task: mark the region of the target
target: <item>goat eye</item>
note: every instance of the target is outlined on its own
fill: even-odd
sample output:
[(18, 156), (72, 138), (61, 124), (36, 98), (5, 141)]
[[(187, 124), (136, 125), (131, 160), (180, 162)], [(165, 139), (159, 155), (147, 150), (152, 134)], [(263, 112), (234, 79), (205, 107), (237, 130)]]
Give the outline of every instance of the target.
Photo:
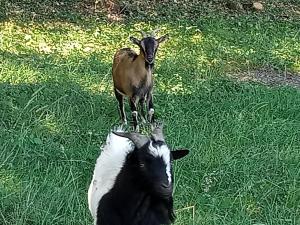
[(144, 168), (145, 166), (145, 164), (144, 163), (140, 163), (140, 168)]

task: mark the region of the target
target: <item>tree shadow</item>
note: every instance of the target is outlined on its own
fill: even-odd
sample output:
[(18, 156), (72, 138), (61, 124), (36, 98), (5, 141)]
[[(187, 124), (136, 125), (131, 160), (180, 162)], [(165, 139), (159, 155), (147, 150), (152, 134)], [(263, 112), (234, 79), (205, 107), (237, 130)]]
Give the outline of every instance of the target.
[[(256, 23), (254, 17), (250, 22), (244, 19), (239, 26), (237, 20), (230, 19), (225, 20), (200, 18), (196, 24), (188, 21), (183, 25), (173, 21), (153, 23), (163, 26), (173, 33), (174, 42), (167, 44), (159, 55), (163, 56), (156, 69), (158, 76), (154, 99), (157, 116), (167, 124), (166, 131), (167, 140), (172, 146), (192, 148), (191, 157), (180, 172), (177, 168), (176, 174), (182, 174), (181, 186), (177, 192), (177, 202), (196, 201), (204, 205), (203, 213), (210, 212), (227, 215), (233, 215), (235, 211), (215, 204), (208, 195), (218, 196), (221, 203), (225, 195), (231, 201), (235, 201), (236, 193), (242, 186), (248, 184), (242, 179), (249, 176), (259, 185), (267, 167), (270, 181), (274, 180), (284, 187), (276, 187), (269, 184), (263, 190), (275, 189), (274, 193), (291, 193), (286, 187), (293, 184), (293, 180), (290, 171), (296, 171), (299, 141), (299, 93), (291, 88), (271, 89), (262, 85), (240, 84), (220, 78), (210, 80), (209, 73), (216, 77), (222, 72), (247, 66), (252, 63), (257, 66), (266, 63), (280, 64), (283, 68), (290, 60), (283, 57), (276, 60), (267, 60), (274, 55), (270, 49), (286, 37), (282, 35), (287, 25), (291, 31), (295, 24), (275, 23), (275, 28), (270, 20), (261, 27), (252, 27)], [(4, 203), (11, 202), (4, 212), (14, 224), (15, 215), (11, 209), (16, 206), (12, 202), (23, 202), (34, 189), (39, 197), (36, 207), (49, 203), (49, 196), (54, 199), (49, 212), (54, 215), (49, 221), (56, 219), (57, 224), (87, 222), (89, 217), (85, 199), (88, 183), (100, 145), (109, 131), (119, 120), (117, 105), (111, 90), (110, 63), (106, 60), (101, 60), (103, 55), (113, 56), (111, 50), (104, 52), (96, 51), (85, 56), (76, 53), (65, 56), (56, 53), (44, 54), (33, 50), (29, 50), (21, 43), (22, 49), (17, 53), (8, 49), (0, 52), (1, 64), (5, 65), (1, 71), (5, 75), (0, 84), (0, 141), (2, 149), (1, 157), (6, 160), (4, 169), (22, 171), (19, 176), (25, 186), (30, 180), (34, 184), (20, 194), (22, 198), (12, 197)], [(22, 16), (34, 25), (52, 21), (65, 21), (81, 23), (80, 13), (68, 12), (69, 8), (62, 5), (60, 13), (38, 18), (29, 16), (34, 3), (28, 0), (29, 4)], [(119, 46), (113, 38), (124, 38), (131, 30), (137, 29), (135, 21), (123, 25), (112, 25), (103, 39), (102, 45)], [(19, 211), (27, 209), (26, 214), (33, 219), (22, 223), (40, 224), (44, 219), (44, 214), (38, 216), (38, 211), (23, 204)], [(78, 31), (93, 35), (88, 30), (98, 28), (99, 24), (92, 19), (94, 23), (82, 23)], [(62, 36), (67, 35), (69, 31), (55, 26), (48, 31)], [(37, 11), (51, 14), (51, 9), (38, 0)], [(206, 174), (213, 182), (215, 176), (219, 183), (208, 184), (198, 174)], [(270, 195), (251, 186), (262, 199)], [(271, 196), (269, 200), (280, 206), (281, 197)], [(298, 38), (294, 33), (288, 35), (291, 39), (290, 44), (296, 43)], [(211, 186), (207, 196), (204, 192), (204, 185)], [(244, 168), (245, 162), (249, 163), (254, 168)], [(69, 203), (68, 198), (80, 200)], [(22, 25), (23, 21), (16, 18), (16, 21)], [(78, 1), (63, 1), (72, 4)], [(279, 164), (283, 169), (276, 170)], [(250, 35), (253, 42), (248, 43)], [(241, 206), (234, 205), (235, 210)], [(14, 21), (12, 15), (8, 19)], [(253, 45), (256, 51), (252, 53)]]
[(74, 22), (82, 19), (84, 15), (91, 14), (93, 10), (92, 1), (70, 0), (57, 1), (47, 0), (41, 0), (33, 1), (35, 0), (24, 1), (26, 0), (15, 1), (7, 0), (9, 1), (4, 1), (2, 15), (2, 20), (14, 20), (16, 17), (22, 21), (38, 21), (42, 22), (49, 21), (59, 21)]
[[(85, 142), (89, 132), (97, 132), (98, 135), (105, 134), (110, 129), (112, 124), (118, 124), (119, 114), (118, 116), (117, 105), (111, 91), (111, 87), (110, 76), (107, 76), (106, 64), (98, 60), (95, 61), (91, 60), (94, 56), (78, 59), (81, 63), (71, 60), (72, 64), (68, 64), (66, 60), (52, 55), (45, 56), (34, 53), (30, 53), (17, 55), (10, 52), (3, 52), (3, 62), (7, 69), (2, 72), (2, 80), (0, 84), (0, 92), (2, 97), (0, 104), (1, 127), (5, 130), (9, 130), (18, 133), (28, 129), (32, 131), (28, 132), (38, 136), (40, 140), (48, 140), (57, 139), (72, 142), (69, 138), (74, 130), (78, 139), (83, 134), (82, 140)], [(105, 74), (100, 72), (105, 67)], [(90, 74), (89, 69), (95, 72)], [(92, 138), (98, 139), (97, 135)]]
[[(8, 11), (13, 11), (14, 6), (20, 13), (21, 17), (8, 16), (7, 21), (17, 24), (20, 28), (16, 37), (20, 43), (17, 45), (25, 45), (24, 37), (42, 34), (46, 30), (47, 35), (36, 38), (41, 42), (45, 42), (50, 45), (57, 42), (58, 36), (61, 42), (78, 42), (85, 48), (95, 48), (96, 53), (103, 56), (113, 55), (113, 51), (126, 45), (127, 37), (137, 30), (142, 29), (151, 29), (156, 26), (163, 28), (164, 32), (169, 32), (172, 44), (168, 45), (166, 56), (172, 60), (176, 60), (177, 65), (186, 71), (190, 68), (198, 74), (211, 70), (217, 73), (245, 70), (259, 67), (270, 66), (283, 70), (287, 69), (293, 71), (299, 68), (298, 57), (299, 51), (294, 47), (299, 41), (299, 36), (297, 32), (297, 22), (293, 23), (282, 20), (275, 20), (268, 17), (253, 15), (234, 15), (212, 14), (199, 17), (195, 20), (185, 20), (179, 21), (168, 18), (164, 20), (150, 20), (146, 22), (137, 16), (127, 20), (115, 23), (103, 18), (96, 20), (97, 15), (93, 13), (81, 14), (79, 9), (76, 5), (81, 3), (76, 0), (65, 0), (61, 2), (47, 0), (38, 2), (35, 7), (44, 15), (37, 19), (30, 16), (31, 9), (34, 4), (30, 1), (14, 3), (8, 0), (7, 5)], [(82, 3), (90, 5), (92, 1), (86, 1)], [(51, 12), (52, 8), (57, 8), (57, 12)], [(185, 61), (190, 61), (184, 69)], [(62, 38), (68, 36), (72, 37), (67, 39)], [(286, 32), (287, 27), (291, 32)], [(74, 16), (68, 16), (74, 12)], [(37, 28), (37, 33), (33, 31)]]
[[(0, 84), (0, 135), (1, 162), (0, 167), (1, 171), (14, 171), (10, 174), (17, 174), (15, 180), (17, 189), (11, 189), (10, 184), (11, 180), (0, 180), (4, 188), (1, 192), (5, 198), (1, 204), (1, 212), (5, 214), (5, 220), (9, 225), (22, 219), (22, 223), (39, 224), (43, 219), (38, 212), (30, 211), (30, 215), (23, 219), (21, 215), (15, 216), (18, 212), (23, 207), (28, 194), (34, 192), (39, 196), (37, 201), (33, 198), (36, 204), (48, 207), (51, 212), (51, 222), (62, 212), (56, 207), (59, 202), (75, 190), (81, 200), (75, 204), (84, 210), (78, 212), (82, 216), (74, 215), (71, 220), (89, 220), (85, 198), (85, 194), (79, 195), (78, 192), (86, 192), (95, 160), (98, 154), (100, 145), (111, 128), (119, 123), (119, 116), (115, 99), (108, 92), (92, 93), (84, 89), (78, 84), (72, 81), (56, 82), (51, 80), (38, 83), (21, 83), (13, 84), (5, 82)], [(53, 204), (49, 205), (49, 198), (52, 194)], [(73, 213), (66, 208), (63, 212), (67, 214)], [(21, 202), (17, 206), (13, 202)], [(34, 180), (28, 188), (28, 184)]]
[[(97, 1), (93, 0), (64, 0), (60, 1), (46, 0), (21, 0), (15, 1), (11, 0), (7, 0), (2, 3), (0, 13), (0, 21), (11, 20), (17, 20), (30, 22), (71, 22), (81, 24), (90, 19), (94, 20), (101, 18), (113, 22), (127, 22), (139, 20), (139, 21), (159, 23), (160, 21), (169, 22), (180, 20), (184, 20), (192, 24), (199, 20), (200, 17), (208, 17), (216, 19), (219, 17), (246, 15), (254, 14), (260, 16), (288, 19), (293, 18), (297, 19), (299, 7), (299, 2), (288, 0), (263, 3), (266, 9), (255, 14), (255, 11), (247, 9), (243, 10), (230, 10), (226, 5), (226, 1), (214, 0), (194, 1), (190, 4), (183, 1), (128, 1), (106, 0)], [(178, 11), (183, 13), (173, 13)]]
[[(45, 56), (34, 53), (23, 55), (17, 55), (10, 52), (4, 52), (4, 59), (16, 67), (27, 68), (41, 75), (33, 82), (21, 80), (0, 82), (0, 141), (5, 171), (15, 170), (14, 175), (21, 186), (20, 191), (12, 192), (11, 188), (5, 190), (4, 196), (9, 196), (1, 205), (1, 212), (5, 213), (7, 224), (16, 222), (15, 213), (27, 207), (25, 199), (33, 200), (35, 206), (28, 209), (23, 223), (40, 224), (44, 219), (45, 214), (39, 214), (35, 207), (48, 207), (49, 211), (48, 221), (56, 220), (58, 224), (80, 221), (83, 225), (91, 222), (86, 203), (86, 193), (96, 157), (99, 153), (99, 146), (104, 140), (108, 132), (119, 120), (116, 101), (109, 90), (97, 92), (88, 90), (79, 78), (88, 70), (91, 59), (78, 57), (84, 62), (74, 74), (73, 59), (64, 59), (54, 55)], [(266, 187), (273, 188), (275, 194), (262, 202), (265, 207), (270, 199), (278, 207), (284, 201), (283, 194), (290, 193), (289, 187), (293, 182), (291, 171), (296, 171), (297, 161), (296, 155), (300, 140), (297, 134), (299, 130), (299, 93), (293, 89), (271, 89), (262, 85), (240, 84), (218, 78), (195, 83), (191, 86), (183, 86), (184, 90), (167, 90), (175, 85), (171, 84), (164, 89), (160, 88), (155, 90), (154, 102), (158, 118), (166, 123), (166, 140), (173, 148), (188, 147), (192, 153), (185, 163), (178, 163), (175, 168), (176, 181), (180, 180), (176, 189), (176, 206), (190, 201), (194, 204), (203, 206), (202, 214), (215, 213), (233, 215), (240, 206), (235, 204), (236, 191), (246, 184), (244, 177), (251, 176), (255, 183), (261, 183), (261, 179), (275, 180), (282, 186), (276, 187), (266, 182)], [(267, 192), (262, 192), (254, 186), (250, 191), (242, 191), (247, 196), (240, 199), (245, 205), (251, 192), (257, 192), (256, 200), (262, 198)], [(188, 81), (178, 76), (174, 76), (174, 84)], [(214, 195), (222, 204), (216, 205), (208, 195)], [(71, 68), (66, 65), (60, 64), (61, 60), (70, 60)], [(233, 204), (233, 209), (226, 208), (226, 200)], [(256, 167), (244, 168), (246, 162)], [(31, 195), (32, 191), (39, 197), (37, 201)], [(95, 77), (91, 76), (91, 81), (98, 83)], [(109, 67), (106, 63), (100, 61), (103, 67)], [(34, 182), (29, 187), (25, 186), (30, 182)], [(211, 178), (212, 183), (204, 183)], [(265, 179), (266, 169), (269, 175)], [(13, 203), (19, 202), (18, 207)], [(10, 210), (15, 207), (19, 210)], [(60, 205), (69, 207), (56, 207)], [(8, 182), (15, 181), (11, 178)], [(162, 72), (162, 68), (157, 69)]]

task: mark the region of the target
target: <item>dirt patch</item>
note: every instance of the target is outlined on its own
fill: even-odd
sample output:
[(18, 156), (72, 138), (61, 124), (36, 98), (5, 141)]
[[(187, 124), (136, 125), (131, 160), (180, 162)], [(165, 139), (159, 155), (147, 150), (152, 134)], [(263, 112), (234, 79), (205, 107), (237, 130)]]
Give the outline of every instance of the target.
[(261, 83), (270, 86), (289, 86), (293, 87), (298, 88), (300, 89), (300, 73), (293, 73), (285, 71), (279, 71), (272, 68), (264, 68), (256, 70), (243, 72), (242, 73), (232, 74), (229, 76), (231, 77), (238, 80), (239, 81), (252, 81)]

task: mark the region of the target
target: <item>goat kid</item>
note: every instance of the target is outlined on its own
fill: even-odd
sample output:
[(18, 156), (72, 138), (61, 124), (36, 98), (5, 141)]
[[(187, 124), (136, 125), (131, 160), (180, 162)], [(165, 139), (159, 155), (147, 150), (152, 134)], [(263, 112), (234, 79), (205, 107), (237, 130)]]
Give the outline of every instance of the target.
[(123, 123), (127, 123), (124, 105), (124, 97), (128, 96), (132, 115), (134, 130), (138, 131), (138, 113), (137, 109), (139, 103), (141, 108), (141, 116), (143, 121), (145, 121), (145, 117), (144, 106), (146, 101), (148, 113), (148, 119), (152, 124), (154, 121), (154, 111), (152, 91), (153, 87), (153, 72), (156, 53), (160, 43), (164, 42), (168, 38), (167, 34), (159, 38), (155, 38), (155, 31), (153, 31), (151, 35), (147, 35), (145, 32), (141, 32), (144, 37), (140, 40), (134, 37), (130, 37), (131, 42), (140, 47), (140, 53), (138, 54), (133, 50), (129, 48), (125, 48), (118, 50), (114, 56), (112, 70), (115, 95), (119, 105), (120, 115)]
[(165, 142), (162, 132), (162, 127), (158, 127), (153, 130), (151, 137), (144, 136), (138, 133), (126, 133), (120, 130), (109, 134), (101, 153), (97, 160), (92, 181), (89, 188), (88, 195), (89, 208), (96, 225), (154, 225), (169, 224), (175, 221), (175, 217), (173, 207), (173, 186), (172, 161), (183, 157), (190, 152), (187, 150), (170, 151)]

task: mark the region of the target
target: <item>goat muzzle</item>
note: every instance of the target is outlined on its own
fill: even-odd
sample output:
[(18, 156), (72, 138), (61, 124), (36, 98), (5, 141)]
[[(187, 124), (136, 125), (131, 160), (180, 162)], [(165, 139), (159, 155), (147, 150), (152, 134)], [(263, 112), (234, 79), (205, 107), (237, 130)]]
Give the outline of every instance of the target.
[(159, 185), (156, 188), (159, 195), (164, 198), (170, 198), (168, 197), (172, 196), (173, 190), (173, 185), (171, 184), (167, 184), (163, 183)]
[(154, 63), (154, 57), (148, 57), (145, 59), (147, 63), (152, 64)]

